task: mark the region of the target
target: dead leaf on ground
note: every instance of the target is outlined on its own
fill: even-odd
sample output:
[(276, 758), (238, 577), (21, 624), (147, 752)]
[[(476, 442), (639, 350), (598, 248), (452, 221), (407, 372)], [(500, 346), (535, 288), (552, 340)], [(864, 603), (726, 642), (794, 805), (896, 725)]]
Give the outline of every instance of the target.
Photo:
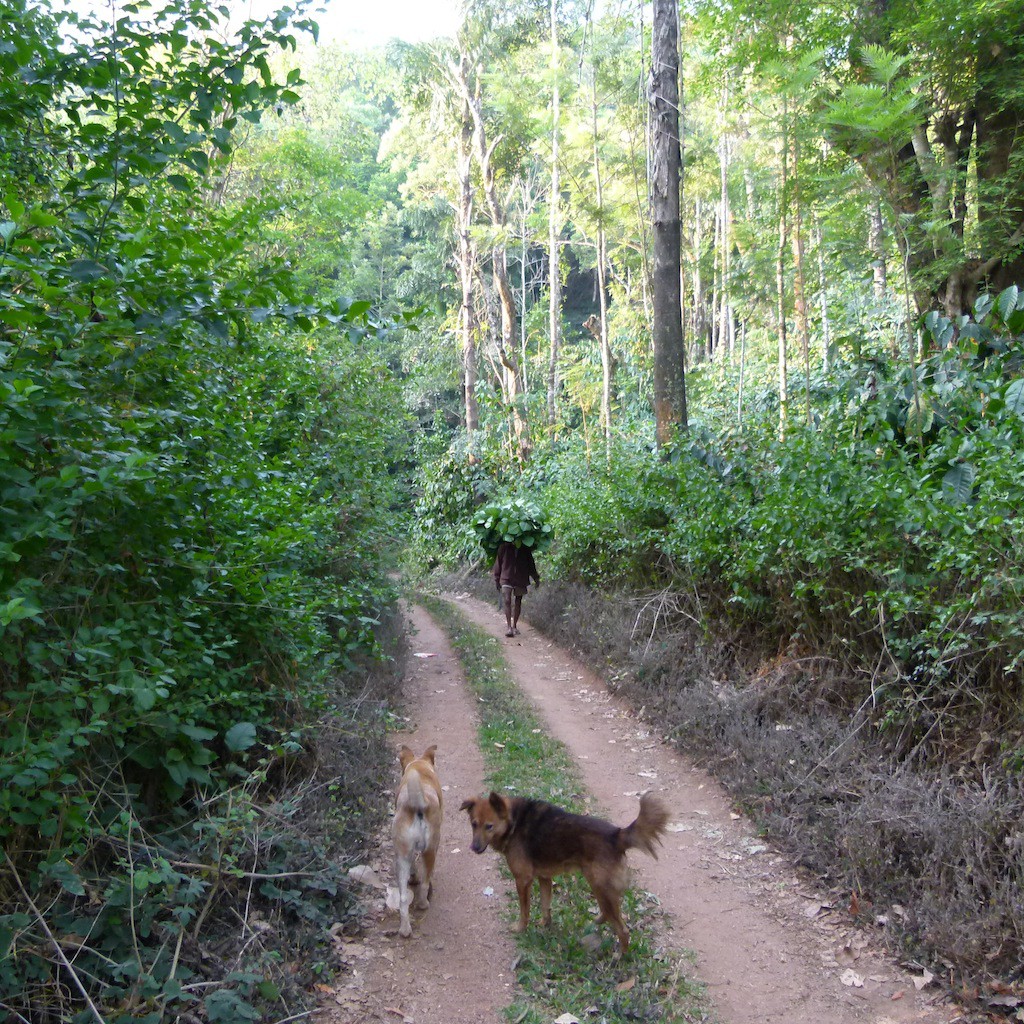
[(921, 991), (931, 983), (934, 979), (934, 975), (925, 968), (921, 977), (914, 976), (912, 979), (916, 990)]
[(356, 882), (373, 887), (384, 888), (384, 884), (375, 870), (368, 865), (362, 864), (350, 868), (348, 872), (348, 877)]
[(636, 977), (632, 976), (627, 980), (621, 983), (616, 986), (616, 991), (622, 993), (630, 991), (636, 985)]
[(986, 1001), (991, 1006), (997, 1006), (1013, 1008), (1020, 1006), (1024, 1003), (1024, 997), (1012, 994), (989, 996)]
[(864, 986), (864, 978), (851, 969), (847, 969), (840, 977), (841, 983), (849, 987), (854, 987), (859, 988)]
[(553, 1024), (582, 1024), (577, 1017), (570, 1013), (565, 1013), (554, 1020)]

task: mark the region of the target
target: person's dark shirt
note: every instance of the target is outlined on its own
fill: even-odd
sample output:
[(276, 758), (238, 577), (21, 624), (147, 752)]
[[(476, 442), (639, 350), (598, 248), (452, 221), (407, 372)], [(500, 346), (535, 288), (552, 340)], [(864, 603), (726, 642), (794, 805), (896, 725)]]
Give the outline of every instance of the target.
[(532, 551), (526, 547), (517, 547), (509, 542), (503, 542), (499, 547), (492, 571), (496, 582), (501, 586), (510, 586), (524, 589), (528, 588), (531, 578), (540, 582)]

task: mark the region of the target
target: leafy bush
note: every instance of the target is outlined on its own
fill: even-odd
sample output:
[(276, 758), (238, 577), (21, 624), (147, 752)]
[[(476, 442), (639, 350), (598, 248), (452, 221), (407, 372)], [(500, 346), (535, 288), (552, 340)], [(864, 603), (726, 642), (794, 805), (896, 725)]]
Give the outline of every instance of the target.
[[(281, 860), (252, 837), (262, 826), (256, 799), (309, 757), (311, 718), (335, 699), (337, 677), (377, 654), (376, 623), (393, 597), (383, 562), (391, 525), (392, 465), (401, 439), (398, 392), (384, 365), (360, 343), (372, 331), (363, 306), (311, 307), (295, 292), (286, 266), (258, 258), (265, 213), (257, 196), (236, 208), (209, 203), (210, 153), (231, 153), (234, 127), (295, 94), (271, 76), (267, 54), (295, 44), (284, 16), (246, 25), (231, 44), (218, 39), (214, 9), (185, 2), (125, 15), (114, 32), (85, 23), (63, 43), (46, 5), (22, 5), (0, 25), (0, 52), (13, 55), (0, 72), (0, 163), (5, 185), (0, 201), (0, 696), (6, 728), (0, 738), (0, 1002), (26, 1017), (70, 1016), (87, 992), (115, 1020), (157, 1018), (197, 1002), (182, 986), (197, 969), (199, 926), (238, 876), (247, 845), (260, 847), (255, 864)], [(265, 893), (297, 916), (312, 912), (305, 885)], [(45, 931), (81, 939), (70, 968)], [(238, 1011), (228, 990), (207, 1001), (208, 1016)]]

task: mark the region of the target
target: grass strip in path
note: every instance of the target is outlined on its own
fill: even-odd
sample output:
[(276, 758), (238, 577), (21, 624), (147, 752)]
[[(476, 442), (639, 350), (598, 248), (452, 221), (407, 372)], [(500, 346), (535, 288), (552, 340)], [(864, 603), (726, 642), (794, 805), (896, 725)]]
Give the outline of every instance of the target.
[[(644, 920), (659, 910), (653, 896), (630, 888), (624, 898), (624, 911), (631, 928), (630, 951), (621, 961), (613, 958), (617, 944), (609, 929), (595, 927), (593, 898), (584, 880), (577, 874), (556, 878), (550, 930), (539, 927), (539, 908), (534, 906), (529, 929), (517, 938), (519, 954), (515, 965), (520, 993), (506, 1014), (514, 1024), (548, 1024), (567, 1013), (584, 1024), (624, 1024), (639, 1021), (660, 1021), (669, 1024), (691, 1024), (708, 1020), (706, 1005), (697, 986), (682, 973), (689, 960), (676, 952), (658, 949)], [(459, 657), (469, 685), (479, 703), (479, 740), (487, 769), (486, 786), (516, 795), (545, 799), (580, 813), (591, 813), (578, 769), (568, 749), (545, 732), (532, 704), (509, 675), (499, 641), (470, 622), (449, 601), (422, 594), (417, 598), (446, 632)], [(505, 915), (510, 923), (518, 918), (518, 903), (513, 891)]]

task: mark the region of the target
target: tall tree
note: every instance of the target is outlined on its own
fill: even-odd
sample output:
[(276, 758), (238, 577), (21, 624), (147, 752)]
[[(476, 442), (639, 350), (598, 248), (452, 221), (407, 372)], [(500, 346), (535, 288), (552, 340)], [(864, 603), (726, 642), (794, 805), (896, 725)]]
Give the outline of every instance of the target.
[(549, 210), (549, 337), (550, 343), (547, 400), (547, 415), (549, 425), (554, 427), (557, 416), (558, 363), (561, 329), (560, 195), (559, 168), (560, 101), (559, 78), (559, 54), (557, 12), (557, 0), (551, 0), (550, 10), (551, 80), (552, 97), (551, 102), (551, 176)]
[(500, 328), (494, 332), (502, 373), (502, 387), (510, 410), (519, 458), (526, 458), (531, 447), (521, 369), (517, 355), (518, 319), (515, 297), (509, 278), (507, 244), (507, 209), (498, 191), (494, 155), (500, 139), (490, 140), (484, 115), (482, 67), (473, 63), (465, 49), (457, 61), (449, 64), (453, 82), (467, 107), (473, 124), (472, 141), (482, 183), (483, 195), (491, 226), (490, 263), (492, 282), (499, 308)]
[[(461, 289), (461, 302), (459, 318), (459, 329), (463, 374), (464, 411), (468, 453), (471, 461), (475, 459), (474, 435), (479, 426), (478, 402), (476, 393), (478, 360), (477, 343), (478, 328), (473, 293), (476, 253), (471, 231), (473, 218), (472, 150), (473, 120), (468, 99), (463, 95), (461, 105), (461, 120), (456, 161), (457, 186), (456, 219), (455, 223), (458, 237), (458, 271)], [(468, 68), (460, 68), (460, 77), (468, 78)], [(469, 59), (462, 53), (460, 65)]]
[(685, 374), (685, 353), (681, 303), (681, 226), (680, 209), (681, 173), (678, 7), (675, 0), (654, 0), (652, 27), (652, 61), (650, 87), (650, 104), (652, 121), (650, 199), (654, 241), (652, 280), (653, 290), (654, 409), (657, 442), (661, 447), (670, 442), (677, 431), (687, 429)]

